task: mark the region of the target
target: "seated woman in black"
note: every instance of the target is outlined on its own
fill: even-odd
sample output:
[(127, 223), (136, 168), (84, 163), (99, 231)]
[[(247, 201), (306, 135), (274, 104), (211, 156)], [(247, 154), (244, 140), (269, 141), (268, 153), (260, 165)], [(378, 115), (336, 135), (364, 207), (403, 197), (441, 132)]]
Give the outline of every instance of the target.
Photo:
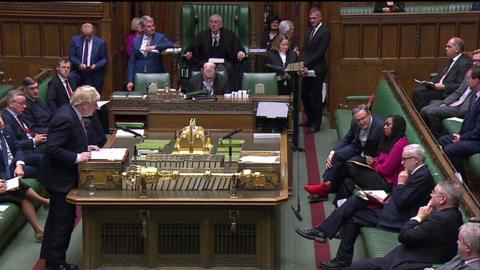
[(267, 29), (264, 33), (263, 41), (263, 45), (267, 50), (267, 51), (271, 49), (271, 46), (273, 41), (279, 32), (279, 28), (280, 18), (274, 15), (272, 15), (267, 17), (267, 25), (268, 25)]
[(297, 62), (298, 58), (297, 54), (289, 48), (289, 40), (283, 35), (279, 34), (275, 39), (272, 45), (271, 50), (267, 52), (267, 55), (265, 59), (265, 72), (273, 72), (277, 73), (278, 86), (278, 90), (279, 95), (290, 95), (292, 92), (292, 81), (291, 74), (288, 74), (285, 70), (288, 64)]

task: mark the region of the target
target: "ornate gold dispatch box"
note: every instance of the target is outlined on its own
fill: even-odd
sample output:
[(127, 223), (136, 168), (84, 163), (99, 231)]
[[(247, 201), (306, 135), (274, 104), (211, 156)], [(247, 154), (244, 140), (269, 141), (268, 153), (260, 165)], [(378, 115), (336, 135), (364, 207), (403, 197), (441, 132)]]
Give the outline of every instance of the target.
[(259, 172), (265, 176), (263, 177), (257, 177), (247, 178), (241, 179), (239, 183), (239, 189), (273, 189), (277, 187), (280, 181), (280, 151), (242, 151), (238, 163), (238, 171), (242, 171), (244, 169), (248, 169), (254, 172)]
[(92, 153), (92, 159), (87, 162), (79, 163), (79, 185), (80, 189), (88, 189), (88, 185), (93, 182), (96, 189), (122, 189), (122, 181), (120, 177), (121, 173), (125, 170), (127, 164), (128, 154), (128, 150), (125, 148), (102, 148), (97, 154), (95, 150)]

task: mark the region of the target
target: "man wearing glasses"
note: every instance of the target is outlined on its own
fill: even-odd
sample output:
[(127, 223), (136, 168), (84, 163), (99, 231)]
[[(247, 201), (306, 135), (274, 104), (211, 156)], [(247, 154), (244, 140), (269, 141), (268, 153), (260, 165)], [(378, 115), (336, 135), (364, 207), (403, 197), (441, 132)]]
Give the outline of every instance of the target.
[(449, 181), (441, 181), (435, 186), (430, 195), (430, 200), (427, 205), (419, 208), (417, 214), (413, 217), (401, 228), (398, 239), (401, 244), (393, 249), (386, 256), (379, 258), (370, 258), (359, 261), (353, 264), (349, 269), (389, 269), (393, 270), (398, 269), (423, 269), (432, 265), (446, 262), (456, 255), (457, 247), (457, 235), (458, 229), (462, 224), (462, 215), (458, 209), (462, 196), (462, 191), (459, 186)]
[(334, 238), (341, 229), (342, 235), (342, 239), (335, 258), (330, 261), (325, 261), (320, 263), (320, 267), (324, 269), (338, 269), (349, 266), (352, 262), (355, 241), (362, 227), (376, 227), (390, 231), (399, 231), (402, 227), (410, 218), (416, 214), (419, 207), (427, 204), (429, 199), (428, 195), (434, 186), (434, 180), (428, 168), (424, 163), (424, 156), (425, 152), (422, 146), (418, 144), (410, 144), (405, 147), (402, 154), (402, 163), (406, 169), (399, 174), (397, 186), (386, 200), (381, 204), (373, 205), (367, 201), (355, 195), (351, 197), (331, 214), (323, 223), (316, 227), (311, 229), (296, 229), (295, 231), (301, 236), (307, 239), (314, 240), (325, 243), (327, 238)]

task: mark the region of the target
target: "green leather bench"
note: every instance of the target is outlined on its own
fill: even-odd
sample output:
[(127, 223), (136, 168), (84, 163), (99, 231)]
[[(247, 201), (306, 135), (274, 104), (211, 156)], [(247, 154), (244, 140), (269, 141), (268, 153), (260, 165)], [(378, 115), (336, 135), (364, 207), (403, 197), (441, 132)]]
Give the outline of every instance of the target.
[[(1, 202), (0, 201), (0, 205), (5, 206), (3, 205), (10, 206), (4, 211), (0, 211), (0, 250), (2, 250), (12, 237), (14, 237), (21, 228), (25, 224), (26, 220), (19, 206), (13, 203)], [(34, 189), (36, 192), (45, 196), (46, 192), (42, 185), (35, 179), (30, 178), (26, 179), (23, 179), (24, 183), (25, 183)], [(32, 243), (34, 240), (32, 232)], [(40, 205), (36, 205), (37, 209)]]

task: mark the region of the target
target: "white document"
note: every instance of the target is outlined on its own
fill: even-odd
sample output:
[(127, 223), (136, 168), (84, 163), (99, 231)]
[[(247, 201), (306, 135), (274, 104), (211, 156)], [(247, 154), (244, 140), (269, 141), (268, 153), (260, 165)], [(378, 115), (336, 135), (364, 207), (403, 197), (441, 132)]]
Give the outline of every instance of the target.
[[(116, 133), (116, 137), (127, 138), (132, 138), (136, 135), (133, 134), (120, 129), (117, 129)], [(130, 129), (133, 131), (143, 136), (144, 136), (145, 130), (143, 129)]]
[(0, 205), (0, 212), (6, 211), (9, 207), (9, 205)]
[(100, 108), (105, 105), (109, 103), (111, 101), (108, 100), (106, 101), (97, 101), (97, 107)]
[(264, 48), (250, 48), (248, 52), (251, 53), (257, 53), (259, 54), (266, 53), (267, 50)]
[(280, 137), (280, 133), (255, 133), (253, 134), (254, 140), (267, 139), (279, 139)]
[(464, 119), (463, 119), (456, 117), (449, 117), (451, 118), (447, 118), (446, 120), (450, 120), (458, 122), (463, 123)]
[(239, 162), (248, 163), (268, 163), (266, 164), (275, 163), (279, 163), (280, 161), (280, 157), (278, 156), (242, 156), (241, 158), (240, 156)]
[(305, 77), (316, 77), (315, 72), (314, 70), (308, 70), (307, 73), (308, 74), (303, 76)]
[(6, 185), (6, 191), (17, 189), (19, 188), (19, 177), (14, 177), (16, 178), (9, 179), (5, 181)]
[(211, 62), (217, 64), (223, 64), (225, 62), (224, 58), (210, 58), (209, 57), (208, 62)]
[(430, 81), (422, 80), (414, 79), (414, 82), (421, 84), (432, 86), (434, 85), (434, 83)]
[(288, 103), (284, 102), (259, 102), (258, 104), (256, 117), (278, 118), (287, 118), (288, 112)]
[(123, 160), (126, 154), (127, 150), (127, 148), (102, 148), (98, 151), (91, 151), (91, 160), (113, 160), (111, 161), (118, 160)]
[(168, 48), (163, 52), (166, 54), (177, 54), (181, 52), (182, 50), (182, 48)]

